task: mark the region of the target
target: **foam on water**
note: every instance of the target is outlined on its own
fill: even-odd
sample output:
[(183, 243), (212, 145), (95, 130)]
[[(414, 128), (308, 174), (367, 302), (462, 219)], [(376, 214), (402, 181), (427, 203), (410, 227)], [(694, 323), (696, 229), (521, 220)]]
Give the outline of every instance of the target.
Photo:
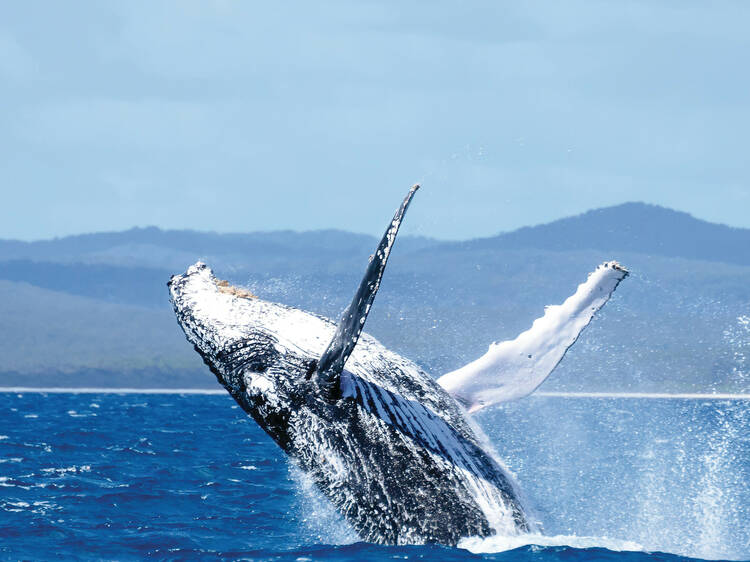
[[(322, 494), (317, 490), (312, 479), (291, 463), (290, 468), (290, 476), (295, 483), (302, 534), (308, 539), (318, 543), (333, 545), (350, 545), (359, 541), (357, 534), (335, 510)], [(593, 537), (570, 535), (559, 535), (549, 536), (537, 533), (507, 536), (499, 535), (484, 538), (480, 537), (467, 537), (459, 542), (458, 547), (475, 554), (495, 554), (528, 546), (539, 547), (570, 547), (578, 549), (599, 548), (617, 552), (645, 552), (645, 548), (636, 542), (602, 537)]]
[(571, 535), (562, 535), (548, 536), (540, 534), (527, 534), (512, 536), (494, 536), (485, 538), (475, 537), (466, 538), (459, 542), (459, 548), (464, 548), (475, 554), (483, 553), (487, 554), (496, 553), (512, 550), (526, 546), (537, 546), (548, 547), (567, 546), (580, 549), (597, 548), (603, 548), (613, 551), (645, 551), (644, 547), (634, 542), (603, 537), (590, 537)]

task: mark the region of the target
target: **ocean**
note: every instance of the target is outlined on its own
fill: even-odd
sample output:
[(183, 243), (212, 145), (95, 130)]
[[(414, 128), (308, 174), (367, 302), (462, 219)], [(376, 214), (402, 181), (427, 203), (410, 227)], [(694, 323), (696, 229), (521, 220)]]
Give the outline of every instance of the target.
[(520, 539), (467, 539), (457, 548), (434, 546), (388, 547), (362, 543), (267, 435), (224, 394), (72, 393), (0, 392), (0, 559), (136, 559), (359, 560), (534, 560), (538, 561), (750, 559), (750, 404), (749, 400), (646, 397), (534, 396), (477, 413), (476, 419), (520, 485), (527, 508), (544, 529), (542, 534)]

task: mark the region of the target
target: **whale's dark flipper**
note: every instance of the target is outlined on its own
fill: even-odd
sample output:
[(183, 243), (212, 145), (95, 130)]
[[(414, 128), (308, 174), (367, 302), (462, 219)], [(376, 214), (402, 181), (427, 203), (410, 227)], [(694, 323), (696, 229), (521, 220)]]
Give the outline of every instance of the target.
[(414, 194), (420, 187), (416, 183), (410, 189), (383, 236), (369, 264), (351, 303), (344, 311), (333, 338), (319, 360), (317, 367), (317, 379), (326, 394), (332, 398), (337, 398), (340, 392), (340, 376), (346, 362), (358, 341), (373, 301), (380, 285), (381, 279), (403, 218)]

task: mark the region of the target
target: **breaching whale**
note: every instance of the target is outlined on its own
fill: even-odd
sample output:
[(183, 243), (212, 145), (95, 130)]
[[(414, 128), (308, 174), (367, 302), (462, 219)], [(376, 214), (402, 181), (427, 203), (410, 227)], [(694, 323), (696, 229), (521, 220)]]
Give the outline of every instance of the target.
[(387, 544), (415, 544), (431, 542), (454, 545), (464, 536), (515, 535), (534, 530), (512, 479), (471, 420), (470, 413), (499, 402), (519, 398), (533, 392), (553, 370), (599, 308), (603, 306), (628, 271), (613, 261), (600, 265), (563, 305), (547, 307), (544, 316), (513, 341), (492, 344), (485, 356), (435, 380), (414, 363), (389, 350), (362, 330), (407, 208), (419, 185), (411, 187), (370, 260), (360, 285), (338, 323), (295, 308), (262, 300), (219, 279), (200, 261), (169, 281), (170, 296), (179, 324), (204, 361), (235, 400), (310, 477), (363, 540)]

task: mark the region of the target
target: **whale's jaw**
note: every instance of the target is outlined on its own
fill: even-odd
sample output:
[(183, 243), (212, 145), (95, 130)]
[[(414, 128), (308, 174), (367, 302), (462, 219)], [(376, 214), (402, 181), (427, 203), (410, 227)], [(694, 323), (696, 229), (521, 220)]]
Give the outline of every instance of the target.
[(304, 381), (304, 373), (312, 359), (303, 352), (289, 350), (289, 343), (283, 341), (273, 331), (271, 319), (283, 314), (288, 308), (259, 300), (245, 290), (229, 286), (226, 282), (217, 279), (205, 264), (198, 262), (181, 275), (172, 276), (168, 284), (170, 296), (178, 322), (189, 341), (218, 380), (236, 400), (282, 448), (286, 448), (289, 411), (298, 399), (300, 381)]
[(521, 533), (529, 527), (508, 475), (479, 444), (455, 401), (413, 363), (387, 350), (364, 333), (342, 376), (342, 396), (334, 402), (319, 394), (308, 376), (310, 362), (320, 356), (335, 327), (331, 321), (287, 307), (218, 290), (218, 281), (206, 266), (198, 264), (170, 280), (170, 294), (179, 322), (187, 336), (225, 388), (311, 479), (364, 540), (385, 544), (456, 543), (463, 537)]

